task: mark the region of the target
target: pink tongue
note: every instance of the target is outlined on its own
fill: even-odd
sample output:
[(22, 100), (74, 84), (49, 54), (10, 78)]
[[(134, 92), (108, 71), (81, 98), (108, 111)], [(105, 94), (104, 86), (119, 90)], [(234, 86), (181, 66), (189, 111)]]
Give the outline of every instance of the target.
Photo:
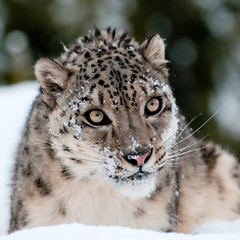
[(137, 166), (143, 166), (144, 164), (144, 162), (146, 158), (146, 157), (151, 153), (147, 152), (141, 156), (135, 158), (135, 159), (137, 162)]

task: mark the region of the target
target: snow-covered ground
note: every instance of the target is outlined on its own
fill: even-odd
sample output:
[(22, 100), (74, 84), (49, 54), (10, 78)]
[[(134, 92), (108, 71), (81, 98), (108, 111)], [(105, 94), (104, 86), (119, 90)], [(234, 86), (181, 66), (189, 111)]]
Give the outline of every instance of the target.
[(98, 226), (100, 227), (87, 226), (75, 223), (49, 227), (41, 227), (33, 229), (24, 230), (16, 232), (10, 235), (7, 235), (7, 231), (9, 219), (9, 215), (10, 203), (9, 199), (10, 193), (10, 181), (16, 147), (20, 138), (22, 129), (31, 106), (31, 104), (37, 93), (38, 85), (34, 82), (27, 82), (7, 87), (0, 87), (0, 240), (29, 240), (56, 239), (60, 240), (65, 239), (77, 240), (108, 239), (136, 239), (140, 240), (144, 239), (179, 240), (231, 240), (240, 240), (240, 220), (232, 222), (216, 221), (202, 226), (194, 233), (189, 235), (174, 233), (163, 233), (151, 231), (131, 229), (120, 227), (108, 227)]

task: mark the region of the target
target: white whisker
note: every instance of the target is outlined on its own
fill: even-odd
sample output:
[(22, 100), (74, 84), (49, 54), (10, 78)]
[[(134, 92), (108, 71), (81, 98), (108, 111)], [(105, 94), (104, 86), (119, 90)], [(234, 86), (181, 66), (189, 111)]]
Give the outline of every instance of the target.
[(223, 106), (222, 106), (211, 116), (199, 127), (193, 132), (191, 134), (184, 138), (180, 141), (175, 143), (172, 147), (173, 147), (184, 141), (192, 136), (204, 126), (222, 109)]
[[(181, 130), (176, 139), (176, 141), (180, 138), (182, 134), (187, 128), (187, 126), (188, 128), (190, 124), (197, 118), (203, 114), (201, 113), (199, 114), (195, 117)], [(168, 138), (163, 144), (163, 145), (167, 146), (167, 143), (176, 135), (174, 134)]]
[(193, 149), (190, 150), (179, 154), (170, 155), (169, 157), (171, 158), (172, 157), (173, 158), (188, 154), (194, 152), (199, 151), (207, 147), (208, 145), (207, 143), (207, 145), (201, 148)]
[(191, 144), (191, 143), (184, 147), (175, 151), (172, 151), (171, 154), (173, 153), (182, 152), (186, 149), (194, 146), (198, 144), (203, 141), (203, 140), (209, 136), (210, 135), (207, 135), (205, 136), (199, 140)]

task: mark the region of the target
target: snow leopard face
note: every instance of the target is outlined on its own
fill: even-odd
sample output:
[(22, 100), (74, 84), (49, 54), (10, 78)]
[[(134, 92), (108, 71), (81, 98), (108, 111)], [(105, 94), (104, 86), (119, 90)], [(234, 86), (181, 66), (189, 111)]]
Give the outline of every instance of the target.
[(115, 34), (115, 30), (109, 29), (101, 31), (97, 30), (79, 39), (56, 60), (40, 59), (36, 65), (35, 71), (42, 90), (42, 99), (51, 110), (49, 118), (49, 131), (51, 135), (51, 147), (55, 153), (55, 157), (61, 160), (66, 170), (71, 177), (93, 180), (106, 177), (112, 183), (116, 185), (116, 189), (123, 195), (133, 198), (139, 198), (149, 195), (155, 188), (158, 174), (161, 174), (161, 170), (168, 164), (171, 150), (178, 128), (177, 108), (167, 81), (167, 70), (165, 66), (166, 61), (164, 57), (164, 45), (162, 39), (156, 35), (139, 45), (125, 33)]

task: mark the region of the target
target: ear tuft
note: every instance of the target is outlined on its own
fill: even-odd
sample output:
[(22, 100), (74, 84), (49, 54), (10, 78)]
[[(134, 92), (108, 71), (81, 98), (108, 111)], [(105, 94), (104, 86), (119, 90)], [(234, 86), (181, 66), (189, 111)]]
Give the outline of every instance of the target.
[(149, 39), (143, 42), (140, 48), (140, 50), (146, 59), (154, 68), (158, 68), (163, 64), (167, 62), (168, 62), (165, 58), (165, 48), (164, 43), (162, 39), (158, 34), (155, 34)]
[(55, 61), (45, 58), (41, 58), (43, 59), (38, 60), (35, 66), (35, 73), (37, 80), (38, 80), (42, 90), (43, 94), (42, 96), (44, 101), (51, 107), (55, 107), (57, 95), (63, 91), (67, 84), (68, 76), (68, 71), (61, 65)]

